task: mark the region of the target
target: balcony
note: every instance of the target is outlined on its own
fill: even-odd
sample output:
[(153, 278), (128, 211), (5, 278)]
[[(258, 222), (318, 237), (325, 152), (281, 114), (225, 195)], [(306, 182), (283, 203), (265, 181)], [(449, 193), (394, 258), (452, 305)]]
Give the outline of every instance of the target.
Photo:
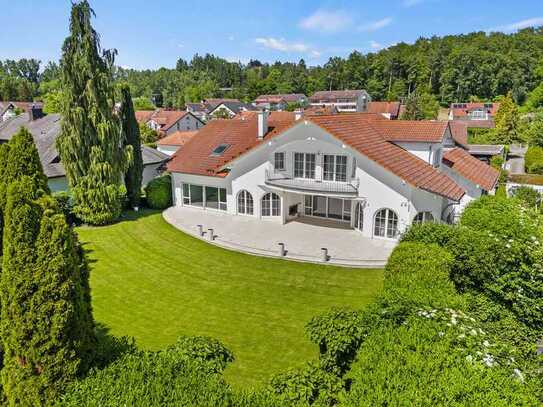
[(302, 192), (346, 196), (358, 196), (359, 179), (354, 179), (347, 182), (341, 182), (312, 179), (296, 178), (292, 177), (287, 174), (266, 170), (265, 177), (265, 184), (271, 186), (286, 190), (292, 190)]

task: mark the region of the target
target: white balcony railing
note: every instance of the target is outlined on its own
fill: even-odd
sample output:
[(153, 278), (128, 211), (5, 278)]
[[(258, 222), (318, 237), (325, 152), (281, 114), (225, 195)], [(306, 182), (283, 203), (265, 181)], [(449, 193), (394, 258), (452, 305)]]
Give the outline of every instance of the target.
[(330, 181), (324, 180), (300, 178), (296, 178), (292, 177), (287, 174), (266, 170), (265, 175), (265, 183), (269, 185), (287, 189), (310, 192), (326, 193), (348, 195), (358, 195), (359, 179), (353, 179), (347, 182)]

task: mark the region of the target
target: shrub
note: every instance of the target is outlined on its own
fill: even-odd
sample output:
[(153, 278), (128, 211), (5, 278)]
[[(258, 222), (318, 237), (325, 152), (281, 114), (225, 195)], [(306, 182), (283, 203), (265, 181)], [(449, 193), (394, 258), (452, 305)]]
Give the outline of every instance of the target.
[(148, 183), (145, 189), (147, 203), (150, 208), (157, 209), (165, 209), (172, 205), (172, 194), (171, 177), (170, 174), (155, 178)]
[(525, 157), (525, 165), (527, 173), (536, 174), (543, 174), (543, 147), (535, 146), (530, 146), (527, 151)]
[(504, 160), (503, 156), (499, 155), (494, 155), (496, 156), (492, 156), (490, 160), (490, 166), (496, 169), (501, 170), (503, 166), (504, 162)]
[(207, 337), (192, 337), (184, 336), (179, 338), (175, 344), (171, 348), (179, 358), (183, 358), (189, 361), (195, 361), (199, 364), (205, 364), (206, 368), (216, 373), (223, 371), (228, 363), (234, 362), (234, 357), (231, 351), (226, 348), (222, 343), (215, 339)]
[(306, 333), (311, 341), (319, 347), (321, 365), (328, 371), (338, 373), (341, 375), (345, 372), (354, 358), (359, 347), (363, 336), (365, 332), (362, 325), (362, 316), (361, 312), (339, 309), (334, 309), (325, 314), (312, 318), (306, 326)]
[(424, 223), (418, 223), (411, 225), (407, 231), (401, 236), (401, 242), (417, 242), (431, 244), (436, 244), (440, 246), (446, 246), (450, 239), (454, 236), (457, 231), (457, 227), (447, 224), (426, 222)]
[(343, 390), (343, 382), (335, 375), (328, 372), (317, 362), (309, 362), (304, 367), (296, 369), (291, 369), (284, 373), (276, 375), (271, 379), (270, 386), (270, 390), (280, 401), (296, 406), (330, 406), (335, 405), (338, 395)]
[(541, 206), (541, 202), (542, 198), (541, 194), (533, 188), (528, 186), (520, 186), (512, 191), (514, 197), (518, 199), (522, 204), (528, 208), (537, 208)]

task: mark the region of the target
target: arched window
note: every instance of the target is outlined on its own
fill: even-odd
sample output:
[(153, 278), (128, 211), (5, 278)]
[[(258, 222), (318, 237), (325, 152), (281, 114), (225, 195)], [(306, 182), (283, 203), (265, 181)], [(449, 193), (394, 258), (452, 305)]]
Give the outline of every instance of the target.
[(280, 216), (281, 212), (280, 203), (280, 198), (277, 194), (273, 193), (268, 193), (262, 197), (262, 216)]
[(375, 220), (374, 235), (381, 237), (393, 238), (397, 237), (398, 231), (398, 216), (393, 210), (385, 208), (377, 212), (375, 216)]
[(240, 214), (253, 215), (254, 211), (254, 207), (253, 198), (251, 194), (247, 191), (243, 190), (239, 192), (238, 197), (238, 213)]
[(419, 223), (430, 222), (434, 222), (434, 218), (431, 212), (427, 211), (423, 212), (419, 212), (415, 217), (413, 220), (413, 223)]

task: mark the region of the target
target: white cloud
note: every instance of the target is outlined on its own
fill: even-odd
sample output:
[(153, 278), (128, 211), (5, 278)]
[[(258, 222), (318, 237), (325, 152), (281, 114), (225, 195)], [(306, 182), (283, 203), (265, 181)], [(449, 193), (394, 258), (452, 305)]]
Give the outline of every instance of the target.
[(499, 26), (485, 30), (485, 31), (490, 32), (511, 32), (522, 29), (534, 26), (539, 26), (543, 25), (543, 17), (534, 17), (536, 18), (531, 18), (523, 20), (513, 23), (505, 25)]
[(271, 37), (264, 38), (256, 38), (255, 42), (267, 48), (283, 52), (291, 52), (302, 53), (310, 55), (314, 57), (318, 57), (322, 54), (320, 52), (308, 45), (300, 42), (289, 42), (282, 38), (278, 39)]
[(299, 26), (304, 29), (328, 32), (337, 32), (349, 28), (352, 24), (352, 17), (344, 11), (332, 11), (321, 9), (319, 9), (309, 16), (304, 18), (300, 21)]
[(370, 48), (373, 50), (379, 50), (383, 48), (383, 45), (380, 43), (373, 40), (371, 41), (370, 42)]
[(235, 36), (234, 35), (230, 35), (229, 37), (228, 35), (228, 40), (230, 41), (234, 41), (235, 40)]
[(179, 47), (177, 48), (184, 48), (184, 44), (180, 43), (176, 45)]
[(405, 7), (412, 7), (417, 5), (425, 1), (426, 0), (403, 0), (402, 5)]
[(238, 57), (232, 56), (228, 56), (225, 58), (228, 62), (237, 63), (239, 62), (246, 65), (247, 64), (250, 62), (250, 59), (245, 57)]
[(367, 23), (360, 26), (358, 28), (359, 31), (373, 32), (383, 28), (391, 24), (393, 20), (391, 17), (385, 17), (383, 19)]

